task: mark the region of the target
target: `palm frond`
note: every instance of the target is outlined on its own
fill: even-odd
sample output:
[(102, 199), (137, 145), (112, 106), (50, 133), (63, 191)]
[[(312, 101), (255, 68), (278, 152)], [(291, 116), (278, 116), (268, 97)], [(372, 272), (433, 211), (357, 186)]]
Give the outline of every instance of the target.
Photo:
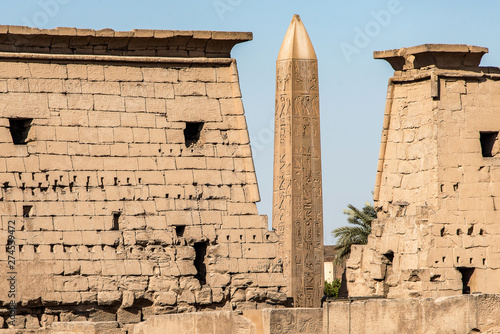
[(359, 244), (366, 244), (368, 241), (368, 237), (371, 232), (371, 224), (374, 219), (376, 219), (376, 210), (371, 204), (367, 202), (364, 207), (360, 210), (353, 205), (349, 204), (347, 209), (344, 210), (344, 214), (348, 215), (347, 222), (350, 224), (355, 226), (345, 226), (337, 228), (332, 231), (332, 235), (336, 238), (338, 238), (337, 245), (337, 250), (334, 261), (339, 266), (350, 253), (352, 245)]

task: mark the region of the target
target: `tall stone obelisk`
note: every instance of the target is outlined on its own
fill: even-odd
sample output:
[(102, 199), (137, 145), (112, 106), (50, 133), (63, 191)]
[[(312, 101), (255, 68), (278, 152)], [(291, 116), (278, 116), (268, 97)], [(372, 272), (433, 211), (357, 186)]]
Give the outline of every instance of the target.
[(298, 15), (294, 15), (284, 39), (277, 60), (274, 160), (273, 211), (273, 227), (279, 236), (279, 244), (278, 253), (282, 260), (284, 273), (288, 283), (288, 296), (293, 298), (293, 306), (298, 307), (320, 307), (324, 287), (322, 194), (318, 75), (316, 54), (303, 23)]

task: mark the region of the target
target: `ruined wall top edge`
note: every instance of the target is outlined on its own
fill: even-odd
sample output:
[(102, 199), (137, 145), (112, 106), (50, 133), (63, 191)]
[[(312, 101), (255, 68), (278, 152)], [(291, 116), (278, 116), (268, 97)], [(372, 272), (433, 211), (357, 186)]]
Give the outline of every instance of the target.
[(252, 40), (252, 33), (246, 32), (200, 31), (158, 30), (136, 29), (130, 31), (115, 31), (111, 29), (104, 29), (98, 30), (61, 27), (53, 29), (41, 29), (22, 26), (14, 26), (0, 25), (0, 52), (29, 53), (102, 55), (141, 56), (176, 57), (230, 57), (230, 53), (233, 46), (239, 43)]
[(383, 51), (375, 51), (373, 55), (375, 59), (383, 59), (389, 62), (395, 71), (418, 69), (433, 67), (451, 69), (461, 69), (478, 67), (483, 55), (488, 52), (488, 48), (461, 44), (425, 44), (407, 48), (403, 48)]

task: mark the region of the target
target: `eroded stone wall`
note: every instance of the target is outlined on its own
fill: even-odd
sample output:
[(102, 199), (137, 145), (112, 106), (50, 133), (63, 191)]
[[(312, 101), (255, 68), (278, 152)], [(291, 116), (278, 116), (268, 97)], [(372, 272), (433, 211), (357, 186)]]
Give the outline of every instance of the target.
[(485, 333), (492, 334), (500, 332), (500, 322), (497, 316), (500, 306), (500, 300), (499, 295), (471, 295), (467, 296), (454, 296), (435, 298), (396, 299), (376, 299), (356, 301), (342, 301), (330, 303), (324, 306), (324, 312), (323, 325), (325, 334), (340, 334), (347, 333), (370, 334), (391, 333), (406, 334), (455, 333)]
[[(498, 165), (498, 132), (500, 128), (499, 105), (499, 68), (478, 67), (479, 60), (473, 64), (466, 58), (476, 54), (484, 54), (485, 49), (470, 47), (469, 51), (462, 50), (464, 46), (443, 46), (443, 50), (435, 52), (432, 45), (423, 51), (415, 47), (408, 51), (402, 51), (395, 57), (384, 56), (396, 69), (395, 76), (390, 80), (375, 198), (375, 204), (379, 211), (367, 247), (355, 246), (348, 264), (349, 294), (356, 296), (375, 295), (393, 297), (435, 297), (479, 292), (486, 293), (500, 293), (500, 255), (498, 247), (499, 230), (496, 222), (500, 217), (498, 211), (499, 182)], [(407, 59), (402, 68), (390, 61), (396, 57)], [(433, 58), (433, 65), (422, 67), (418, 64)]]
[[(284, 303), (282, 266), (276, 256), (274, 233), (268, 231), (267, 217), (258, 215), (255, 203), (260, 200), (241, 98), (235, 61), (227, 56), (233, 44), (252, 38), (236, 33), (214, 37), (211, 33), (147, 32), (147, 39), (137, 33), (128, 35), (127, 39), (109, 36), (105, 41), (113, 51), (103, 56), (86, 56), (84, 51), (97, 37), (53, 36), (65, 32), (26, 29), (21, 33), (4, 33), (4, 43), (22, 44), (19, 40), (45, 41), (52, 46), (67, 42), (68, 54), (55, 55), (44, 49), (29, 48), (30, 53), (0, 53), (0, 210), (2, 229), (0, 234), (1, 270), (0, 279), (1, 325), (6, 327), (12, 299), (16, 306), (16, 327), (36, 328), (57, 321), (117, 321), (122, 324), (139, 322), (154, 314), (212, 309), (248, 309)], [(178, 57), (191, 44), (200, 44), (205, 53), (195, 53), (199, 58), (150, 57), (148, 46), (168, 45)], [(7, 278), (15, 275), (15, 297), (10, 298)], [(209, 45), (217, 45), (220, 58), (207, 58)], [(142, 58), (118, 56), (121, 47), (122, 54), (134, 54)], [(16, 264), (10, 270), (9, 254)]]

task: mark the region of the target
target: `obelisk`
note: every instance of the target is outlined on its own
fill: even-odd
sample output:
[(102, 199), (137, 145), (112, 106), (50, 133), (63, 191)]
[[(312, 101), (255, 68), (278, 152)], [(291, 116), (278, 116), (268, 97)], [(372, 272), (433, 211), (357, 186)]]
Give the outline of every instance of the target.
[(273, 212), (273, 226), (279, 237), (278, 254), (282, 260), (284, 273), (288, 283), (288, 296), (293, 298), (293, 307), (320, 307), (324, 288), (322, 192), (318, 75), (316, 54), (306, 30), (299, 16), (294, 15), (280, 49), (277, 62), (274, 159)]

